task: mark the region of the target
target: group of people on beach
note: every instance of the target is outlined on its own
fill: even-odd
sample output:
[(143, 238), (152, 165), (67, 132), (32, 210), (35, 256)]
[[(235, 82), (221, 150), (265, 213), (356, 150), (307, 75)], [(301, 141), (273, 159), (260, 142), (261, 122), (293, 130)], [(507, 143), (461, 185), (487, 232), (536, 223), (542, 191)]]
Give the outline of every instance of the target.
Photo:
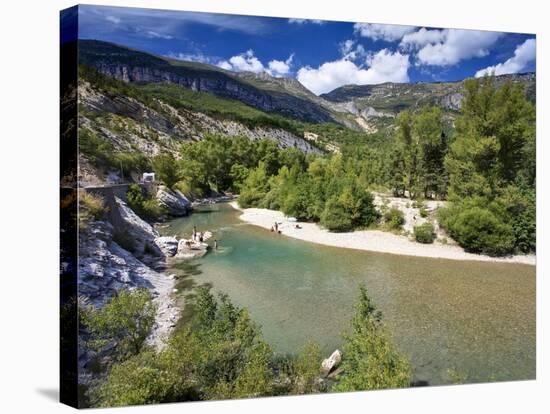
[[(194, 243), (195, 242), (203, 243), (204, 239), (204, 233), (202, 232), (198, 232), (195, 224), (193, 227), (192, 239)], [(218, 241), (216, 238), (214, 241), (214, 250), (217, 250), (218, 248)]]
[[(271, 228), (270, 230), (271, 232), (275, 232), (279, 234), (282, 234), (281, 230), (279, 228), (279, 224), (278, 222), (274, 222), (274, 224)], [(295, 227), (297, 229), (301, 229), (302, 227), (298, 224), (296, 224)]]
[(202, 232), (197, 232), (197, 230), (196, 226), (193, 226), (192, 240), (195, 242), (199, 242), (202, 243), (204, 239), (204, 233)]
[(270, 231), (273, 232), (275, 232), (279, 234), (281, 234), (281, 230), (279, 230), (279, 224), (276, 222), (273, 223), (275, 224), (271, 227)]

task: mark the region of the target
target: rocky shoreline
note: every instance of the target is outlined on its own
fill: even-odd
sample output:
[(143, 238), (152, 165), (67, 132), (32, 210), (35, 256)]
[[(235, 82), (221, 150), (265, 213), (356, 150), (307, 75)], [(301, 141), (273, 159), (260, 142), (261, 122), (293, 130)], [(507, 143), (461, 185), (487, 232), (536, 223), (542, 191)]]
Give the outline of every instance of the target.
[[(139, 217), (121, 198), (115, 196), (108, 207), (116, 213), (107, 215), (101, 220), (90, 221), (80, 233), (79, 240), (78, 297), (80, 306), (88, 306), (101, 307), (120, 290), (129, 289), (145, 288), (149, 290), (157, 307), (155, 323), (146, 341), (158, 349), (162, 348), (179, 319), (180, 311), (174, 296), (176, 282), (173, 276), (166, 273), (167, 262), (174, 260), (186, 260), (204, 256), (207, 252), (208, 244), (204, 242), (212, 235), (207, 231), (203, 237), (203, 242), (193, 240), (179, 239), (175, 236), (161, 236), (153, 226)], [(155, 196), (160, 204), (164, 206), (171, 217), (186, 216), (198, 200), (191, 202), (181, 193), (159, 188)], [(93, 376), (87, 366), (93, 356), (91, 351), (85, 349), (86, 332), (82, 329), (79, 334), (79, 376), (82, 383), (87, 383)], [(228, 196), (220, 196), (213, 199), (204, 199), (197, 202), (203, 203), (226, 201)]]

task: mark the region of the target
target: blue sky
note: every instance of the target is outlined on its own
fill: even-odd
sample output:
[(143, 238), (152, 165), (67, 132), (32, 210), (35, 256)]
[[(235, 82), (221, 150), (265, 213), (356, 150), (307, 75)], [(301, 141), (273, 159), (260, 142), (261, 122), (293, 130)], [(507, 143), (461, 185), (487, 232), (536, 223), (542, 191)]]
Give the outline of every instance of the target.
[(362, 23), (338, 22), (232, 15), (100, 6), (79, 6), (79, 38), (109, 41), (157, 54), (185, 60), (192, 60), (213, 64), (232, 71), (266, 72), (274, 76), (294, 77), (317, 95), (346, 84), (374, 84), (388, 81), (399, 82), (437, 81), (458, 80), (491, 72), (498, 74), (535, 71), (535, 35), (522, 34)]

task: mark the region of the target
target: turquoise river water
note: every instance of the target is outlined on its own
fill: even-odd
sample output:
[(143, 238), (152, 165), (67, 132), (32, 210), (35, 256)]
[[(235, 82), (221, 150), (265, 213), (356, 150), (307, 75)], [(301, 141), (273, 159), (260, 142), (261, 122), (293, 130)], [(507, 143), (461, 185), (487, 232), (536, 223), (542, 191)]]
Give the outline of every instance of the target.
[(200, 208), (190, 216), (174, 220), (166, 227), (159, 229), (161, 233), (189, 237), (195, 224), (199, 231), (211, 230), (219, 241), (219, 251), (209, 253), (197, 262), (202, 273), (193, 276), (196, 283), (212, 283), (214, 291), (226, 292), (233, 302), (249, 309), (253, 319), (261, 325), (264, 337), (278, 353), (295, 353), (308, 341), (316, 341), (327, 355), (342, 344), (342, 334), (348, 327), (360, 283), (364, 283), (388, 326), (399, 349), (408, 355), (414, 370), (414, 380), (419, 384), (445, 384), (451, 381), (449, 370), (457, 372), (469, 382), (531, 379), (535, 377), (536, 338), (535, 319), (535, 266), (515, 264), (430, 259), (328, 247), (288, 238), (242, 222), (238, 218), (239, 212), (224, 203)]

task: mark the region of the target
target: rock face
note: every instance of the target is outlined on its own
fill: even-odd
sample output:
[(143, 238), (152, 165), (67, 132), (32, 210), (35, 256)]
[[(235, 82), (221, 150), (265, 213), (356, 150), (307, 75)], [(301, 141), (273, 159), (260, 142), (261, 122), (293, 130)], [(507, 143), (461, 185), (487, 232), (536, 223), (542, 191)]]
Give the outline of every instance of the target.
[(321, 368), (322, 373), (326, 376), (327, 375), (333, 370), (338, 367), (342, 359), (342, 353), (337, 348), (330, 356), (330, 357), (322, 361)]
[[(211, 65), (184, 62), (178, 61), (176, 66), (171, 60), (105, 42), (89, 40), (80, 40), (79, 45), (79, 58), (81, 62), (93, 67), (104, 74), (126, 82), (169, 83), (176, 84), (196, 91), (207, 92), (221, 97), (235, 99), (266, 112), (273, 112), (311, 122), (329, 122), (333, 120), (330, 112), (310, 99), (295, 93), (289, 93), (287, 88), (264, 88), (254, 80), (245, 79), (230, 72)], [(306, 90), (309, 95), (314, 95)]]
[(177, 217), (187, 215), (191, 209), (191, 203), (179, 190), (172, 191), (164, 187), (160, 187), (156, 194), (156, 197), (160, 205), (164, 207), (168, 212), (169, 215)]
[(175, 256), (178, 250), (178, 244), (179, 242), (177, 238), (173, 236), (162, 236), (154, 239), (155, 244), (159, 247), (162, 252), (166, 257), (170, 257)]
[[(148, 288), (158, 308), (155, 323), (147, 340), (149, 344), (161, 348), (178, 319), (179, 311), (171, 295), (175, 281), (163, 273), (154, 270), (136, 256), (143, 255), (139, 248), (147, 245), (156, 247), (159, 252), (174, 253), (177, 248), (177, 240), (173, 238), (161, 238), (150, 225), (142, 220), (121, 200), (115, 197), (116, 205), (121, 217), (116, 229), (111, 223), (103, 221), (94, 221), (88, 224), (87, 229), (80, 232), (79, 241), (78, 283), (79, 304), (101, 307), (121, 289)], [(92, 374), (85, 367), (91, 356), (83, 346), (84, 340), (81, 336), (79, 352), (79, 378), (82, 383), (86, 383), (92, 378)], [(122, 230), (132, 242), (136, 251), (128, 251), (118, 243), (116, 234)]]
[(123, 222), (122, 228), (118, 229), (115, 234), (115, 237), (121, 241), (125, 241), (129, 244), (126, 247), (131, 244), (133, 252), (140, 256), (148, 252), (157, 255), (160, 253), (156, 245), (155, 240), (159, 235), (157, 231), (148, 223), (143, 220), (122, 200), (115, 196), (115, 201), (119, 212)]

